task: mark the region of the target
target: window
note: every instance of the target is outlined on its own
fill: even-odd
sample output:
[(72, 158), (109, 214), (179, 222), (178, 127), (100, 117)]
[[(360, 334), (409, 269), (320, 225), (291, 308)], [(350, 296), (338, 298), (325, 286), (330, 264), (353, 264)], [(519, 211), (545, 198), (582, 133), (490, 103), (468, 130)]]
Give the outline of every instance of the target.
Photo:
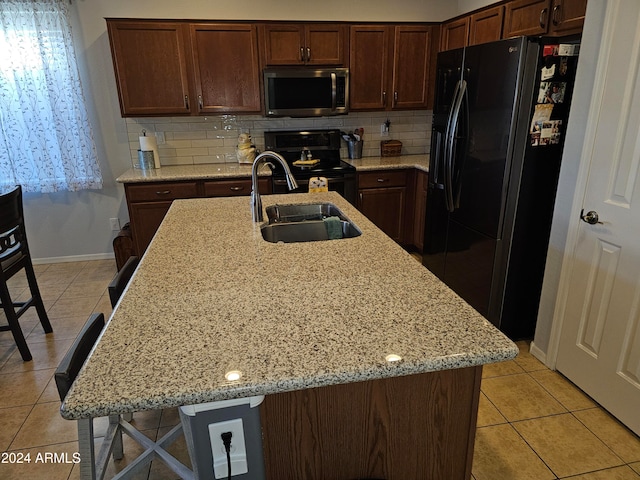
[(68, 0), (1, 0), (0, 5), (0, 188), (21, 184), (25, 191), (51, 192), (65, 190), (97, 189), (102, 187), (102, 179), (78, 73), (69, 20)]

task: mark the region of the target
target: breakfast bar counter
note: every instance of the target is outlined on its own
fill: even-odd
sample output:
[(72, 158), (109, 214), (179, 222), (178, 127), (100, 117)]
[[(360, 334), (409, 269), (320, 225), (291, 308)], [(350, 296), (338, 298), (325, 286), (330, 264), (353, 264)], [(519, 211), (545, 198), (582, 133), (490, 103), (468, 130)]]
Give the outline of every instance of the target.
[[(333, 389), (364, 387), (363, 401), (374, 405), (367, 415), (388, 403), (392, 412), (396, 394), (416, 416), (427, 411), (434, 425), (465, 423), (464, 432), (449, 439), (440, 432), (423, 433), (430, 439), (465, 446), (465, 452), (451, 452), (451, 462), (463, 463), (461, 478), (468, 478), (482, 365), (514, 358), (519, 350), (512, 342), (335, 192), (262, 196), (263, 205), (326, 202), (334, 203), (363, 233), (355, 238), (299, 243), (269, 243), (262, 238), (260, 224), (253, 223), (247, 197), (206, 198), (174, 201), (91, 355), (60, 409), (64, 418), (75, 419), (166, 408), (257, 395), (267, 396), (261, 408), (264, 428), (293, 432), (296, 420), (284, 418), (298, 409), (292, 404), (311, 392), (329, 392), (333, 411), (327, 415), (340, 420), (340, 403), (351, 404), (361, 394)], [(305, 451), (300, 438), (289, 440), (307, 466), (303, 468), (293, 460), (281, 460), (297, 452), (277, 451), (265, 430), (265, 460), (268, 471), (287, 472), (284, 463), (291, 462), (291, 468), (317, 472), (318, 478), (333, 478), (318, 452)], [(385, 450), (372, 430), (374, 423), (394, 418), (376, 419), (374, 414), (362, 432)], [(439, 445), (429, 457), (444, 465), (446, 445)], [(388, 472), (392, 462), (372, 459), (388, 478), (402, 478)], [(230, 381), (224, 376), (231, 371), (241, 372), (240, 380)], [(409, 448), (422, 444), (414, 438), (403, 438)], [(428, 471), (449, 472), (445, 467), (430, 465)], [(364, 473), (371, 477), (378, 467), (370, 465)], [(420, 422), (418, 418), (406, 418), (399, 423)], [(417, 472), (413, 478), (432, 478)], [(316, 409), (324, 402), (316, 395)], [(387, 454), (370, 451), (371, 456)]]

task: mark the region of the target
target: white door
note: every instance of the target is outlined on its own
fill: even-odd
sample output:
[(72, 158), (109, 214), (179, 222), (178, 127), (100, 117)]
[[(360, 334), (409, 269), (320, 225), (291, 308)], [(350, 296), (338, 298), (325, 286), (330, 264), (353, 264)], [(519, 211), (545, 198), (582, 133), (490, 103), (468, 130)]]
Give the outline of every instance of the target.
[[(640, 434), (640, 86), (640, 2), (636, 0), (607, 0), (595, 83), (587, 126), (582, 160), (589, 164), (588, 177), (581, 205), (585, 212), (597, 212), (599, 223), (591, 224), (581, 220), (573, 243), (566, 246), (573, 251), (569, 266), (567, 295), (559, 344), (556, 368), (636, 433)], [(593, 222), (596, 218), (593, 214), (584, 218)], [(573, 102), (590, 100), (574, 98)], [(581, 213), (578, 205), (575, 214)]]

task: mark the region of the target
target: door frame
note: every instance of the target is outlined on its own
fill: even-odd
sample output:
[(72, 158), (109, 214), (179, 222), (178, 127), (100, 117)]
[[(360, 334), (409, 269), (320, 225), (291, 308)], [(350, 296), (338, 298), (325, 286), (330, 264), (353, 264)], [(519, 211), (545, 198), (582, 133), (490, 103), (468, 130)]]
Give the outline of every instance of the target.
[(616, 28), (612, 23), (612, 6), (622, 0), (588, 0), (572, 105), (568, 125), (556, 202), (553, 218), (535, 338), (531, 345), (531, 353), (548, 367), (555, 370), (569, 289), (569, 283), (574, 260), (574, 252), (579, 239), (580, 223), (579, 213), (582, 208), (591, 165), (591, 153), (597, 121), (597, 113), (603, 101), (605, 79), (606, 75), (605, 58), (599, 57), (610, 48), (612, 31)]

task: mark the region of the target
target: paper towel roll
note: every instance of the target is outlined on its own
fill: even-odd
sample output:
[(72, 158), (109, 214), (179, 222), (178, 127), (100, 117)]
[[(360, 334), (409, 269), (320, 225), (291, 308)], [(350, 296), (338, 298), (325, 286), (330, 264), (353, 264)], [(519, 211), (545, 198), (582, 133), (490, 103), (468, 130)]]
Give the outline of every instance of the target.
[(155, 168), (160, 168), (160, 158), (158, 152), (157, 143), (155, 135), (145, 135), (145, 136), (139, 136), (140, 150), (145, 151), (153, 151), (154, 157)]

